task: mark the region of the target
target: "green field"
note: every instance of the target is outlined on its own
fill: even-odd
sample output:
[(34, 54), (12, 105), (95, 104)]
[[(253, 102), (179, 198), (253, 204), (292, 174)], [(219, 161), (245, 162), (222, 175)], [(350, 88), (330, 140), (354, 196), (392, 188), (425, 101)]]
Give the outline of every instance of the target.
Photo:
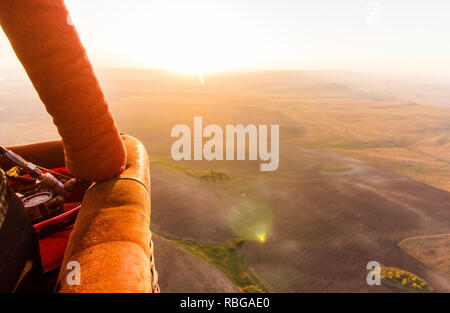
[(243, 248), (245, 244), (245, 240), (241, 238), (236, 238), (226, 242), (220, 243), (204, 243), (185, 240), (170, 240), (171, 243), (187, 251), (213, 265), (217, 268), (241, 290), (241, 292), (254, 293), (267, 292), (268, 290), (263, 283), (250, 268), (245, 259)]

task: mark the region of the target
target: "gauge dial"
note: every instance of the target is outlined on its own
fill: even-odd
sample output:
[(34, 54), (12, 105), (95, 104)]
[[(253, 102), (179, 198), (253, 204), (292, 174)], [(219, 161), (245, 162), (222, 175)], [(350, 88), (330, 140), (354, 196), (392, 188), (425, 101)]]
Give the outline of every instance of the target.
[(29, 196), (22, 200), (24, 207), (30, 207), (39, 205), (51, 200), (52, 196), (53, 195), (49, 192), (43, 192), (41, 193), (40, 193)]

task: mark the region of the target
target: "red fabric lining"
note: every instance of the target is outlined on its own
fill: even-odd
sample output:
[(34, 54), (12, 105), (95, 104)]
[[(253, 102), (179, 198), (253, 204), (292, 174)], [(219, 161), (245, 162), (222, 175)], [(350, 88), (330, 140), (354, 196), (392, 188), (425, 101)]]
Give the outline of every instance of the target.
[(46, 273), (56, 268), (60, 267), (62, 262), (67, 244), (72, 230), (72, 225), (65, 230), (56, 233), (48, 236), (39, 240), (40, 251), (42, 264), (44, 273)]

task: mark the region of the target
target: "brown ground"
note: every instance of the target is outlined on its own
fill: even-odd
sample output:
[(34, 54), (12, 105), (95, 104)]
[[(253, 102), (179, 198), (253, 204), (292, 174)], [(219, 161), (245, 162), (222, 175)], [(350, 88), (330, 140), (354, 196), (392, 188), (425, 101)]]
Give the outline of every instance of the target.
[(198, 240), (219, 241), (224, 241), (230, 239), (234, 236), (227, 223), (227, 215), (229, 208), (230, 202), (222, 191), (213, 183), (206, 182), (186, 174), (169, 169), (156, 166), (152, 166), (152, 227), (162, 234), (170, 238)]
[(155, 247), (155, 262), (159, 277), (159, 284), (161, 292), (188, 293), (221, 292), (238, 292), (238, 290), (226, 277), (213, 266), (170, 244), (162, 238), (155, 236), (153, 240)]
[[(450, 197), (448, 193), (391, 173), (336, 153), (302, 148), (292, 145), (282, 145), (282, 154), (284, 161), (278, 172), (273, 174), (242, 175), (241, 179), (220, 185), (204, 182), (177, 171), (153, 167), (153, 225), (175, 238), (192, 238), (202, 241), (224, 240), (231, 237), (233, 225), (226, 217), (232, 210), (236, 200), (244, 192), (248, 198), (263, 200), (270, 205), (273, 217), (265, 244), (248, 240), (246, 247), (248, 262), (275, 292), (315, 291), (388, 291), (381, 287), (370, 287), (365, 283), (366, 265), (369, 261), (375, 260), (387, 266), (395, 266), (412, 272), (424, 278), (438, 291), (450, 291), (450, 284), (439, 275), (430, 271), (398, 247), (398, 242), (407, 237), (420, 234), (432, 234), (448, 231), (450, 215), (449, 206)], [(339, 172), (325, 172), (321, 170), (324, 164), (345, 164), (352, 169)], [(253, 228), (250, 220), (248, 228)], [(174, 189), (176, 196), (172, 195)]]
[[(413, 181), (357, 161), (346, 160), (348, 164), (352, 165), (356, 170), (346, 172), (314, 175), (312, 171), (292, 170), (298, 168), (291, 162), (289, 175), (303, 178), (296, 181), (292, 179), (277, 177), (266, 181), (247, 193), (257, 193), (271, 201), (274, 213), (274, 221), (266, 243), (262, 244), (252, 242), (247, 245), (247, 260), (259, 274), (278, 292), (307, 291), (385, 291), (380, 287), (371, 287), (366, 284), (364, 278), (366, 274), (365, 265), (370, 261), (374, 260), (388, 266), (394, 266), (411, 271), (424, 278), (438, 291), (450, 291), (450, 282), (429, 273), (428, 269), (405, 253), (397, 244), (403, 239), (414, 234), (433, 234), (448, 231), (450, 216), (450, 197), (448, 193)], [(327, 159), (336, 162), (340, 155), (310, 150), (303, 150), (294, 146), (291, 154), (296, 156), (298, 164), (306, 163), (312, 166)]]
[(450, 280), (450, 234), (442, 234), (426, 236), (421, 236), (408, 238), (400, 242), (399, 246), (412, 256), (428, 267), (441, 274), (447, 279)]

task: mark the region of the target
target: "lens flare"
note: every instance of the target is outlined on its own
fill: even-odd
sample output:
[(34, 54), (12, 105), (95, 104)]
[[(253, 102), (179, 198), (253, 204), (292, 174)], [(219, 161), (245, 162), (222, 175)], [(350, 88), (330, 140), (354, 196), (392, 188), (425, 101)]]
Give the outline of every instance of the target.
[(267, 240), (266, 235), (267, 234), (262, 234), (258, 236), (258, 240), (262, 243), (263, 243)]
[(240, 197), (236, 198), (229, 212), (228, 217), (229, 224), (234, 234), (241, 238), (248, 240), (257, 241), (263, 243), (267, 241), (267, 235), (271, 229), (273, 216), (273, 210), (268, 202), (260, 198), (247, 195), (243, 198), (241, 193)]

